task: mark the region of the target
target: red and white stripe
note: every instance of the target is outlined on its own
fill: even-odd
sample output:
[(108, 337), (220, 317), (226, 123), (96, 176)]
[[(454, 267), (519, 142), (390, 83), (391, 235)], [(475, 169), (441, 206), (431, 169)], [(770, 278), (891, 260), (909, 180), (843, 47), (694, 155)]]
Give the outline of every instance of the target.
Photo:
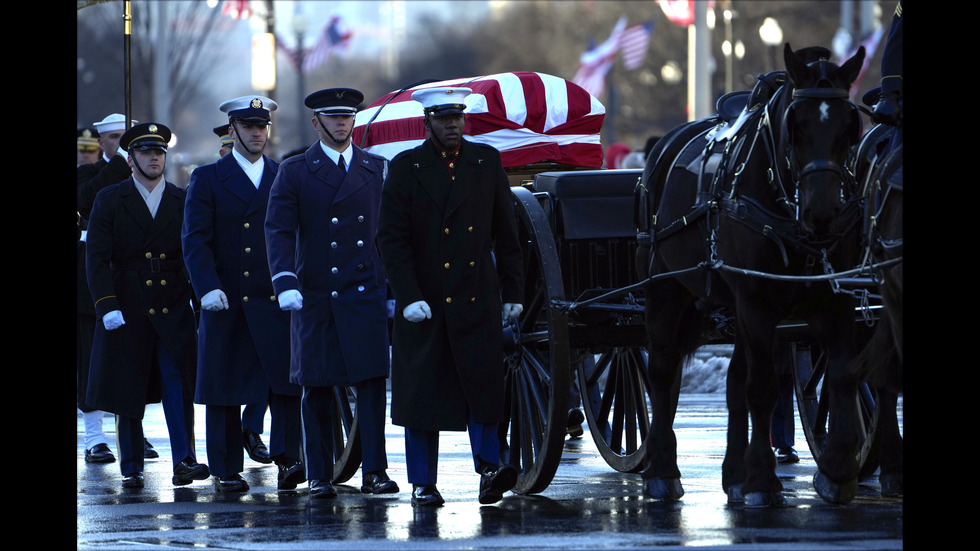
[(498, 74), (433, 82), (384, 95), (356, 115), (353, 142), (369, 151), (390, 159), (399, 153), (420, 145), (426, 138), (421, 104), (411, 98), (412, 92), (419, 89), (450, 86), (471, 88), (474, 92), (464, 99), (467, 106), (465, 137), (474, 142), (486, 144), (500, 150), (505, 168), (547, 161), (585, 167), (601, 167), (603, 156), (600, 135), (606, 109), (596, 98), (577, 85), (562, 78), (536, 72), (511, 72)]
[(627, 70), (634, 70), (642, 66), (647, 52), (649, 41), (652, 31), (652, 22), (630, 26), (624, 30), (620, 38), (620, 44), (622, 55), (624, 68)]

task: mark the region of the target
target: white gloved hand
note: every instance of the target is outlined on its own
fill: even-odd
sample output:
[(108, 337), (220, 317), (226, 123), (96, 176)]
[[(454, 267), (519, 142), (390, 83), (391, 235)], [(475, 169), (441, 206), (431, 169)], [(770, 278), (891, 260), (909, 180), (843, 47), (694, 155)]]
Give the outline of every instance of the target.
[(431, 319), (432, 316), (430, 306), (424, 301), (417, 301), (405, 307), (403, 311), (403, 315), (409, 322), (419, 322), (425, 319)]
[(106, 330), (111, 331), (116, 329), (125, 324), (121, 310), (113, 310), (103, 316), (103, 322)]
[(396, 302), (393, 298), (392, 300), (387, 300), (386, 304), (387, 308), (387, 314), (388, 318), (393, 318), (395, 314)]
[(226, 294), (220, 289), (215, 289), (206, 294), (201, 300), (201, 306), (203, 310), (213, 311), (222, 310), (227, 310), (229, 306), (228, 300)]
[(517, 318), (521, 314), (523, 310), (523, 306), (521, 304), (513, 303), (504, 303), (503, 306), (503, 319), (512, 319)]
[(303, 304), (303, 298), (301, 294), (298, 290), (293, 289), (281, 293), (278, 297), (279, 304), (281, 309), (284, 310), (296, 311), (301, 309)]

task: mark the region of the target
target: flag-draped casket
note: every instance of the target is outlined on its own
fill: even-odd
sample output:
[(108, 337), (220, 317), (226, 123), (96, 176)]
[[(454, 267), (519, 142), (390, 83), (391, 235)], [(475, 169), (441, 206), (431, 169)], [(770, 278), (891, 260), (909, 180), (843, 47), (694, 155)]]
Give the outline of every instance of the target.
[(583, 167), (601, 167), (603, 158), (600, 133), (606, 110), (598, 100), (579, 86), (562, 78), (536, 72), (511, 72), (492, 75), (430, 82), (384, 95), (356, 115), (353, 142), (369, 151), (391, 159), (399, 153), (421, 144), (426, 137), (421, 104), (411, 98), (412, 92), (419, 89), (450, 86), (467, 87), (474, 92), (464, 99), (467, 106), (465, 137), (472, 141), (489, 145), (500, 150), (504, 167), (514, 167), (546, 161)]

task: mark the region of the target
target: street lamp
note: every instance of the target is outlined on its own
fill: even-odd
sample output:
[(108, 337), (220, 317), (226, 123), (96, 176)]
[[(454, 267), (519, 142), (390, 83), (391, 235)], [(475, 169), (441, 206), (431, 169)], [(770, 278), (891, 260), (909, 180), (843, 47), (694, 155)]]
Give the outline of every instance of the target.
[(732, 20), (734, 16), (734, 12), (729, 8), (723, 9), (723, 16), (725, 28), (725, 39), (722, 45), (722, 50), (725, 57), (726, 66), (725, 71), (725, 93), (733, 91), (733, 65)]
[(759, 29), (759, 33), (762, 40), (768, 47), (770, 58), (770, 71), (776, 70), (777, 48), (782, 42), (783, 38), (783, 33), (777, 21), (771, 17), (767, 17)]

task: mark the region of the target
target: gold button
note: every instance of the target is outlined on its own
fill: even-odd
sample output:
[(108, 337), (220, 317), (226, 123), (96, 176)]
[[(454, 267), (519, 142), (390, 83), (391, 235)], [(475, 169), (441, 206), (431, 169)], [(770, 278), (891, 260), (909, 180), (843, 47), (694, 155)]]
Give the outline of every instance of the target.
[(275, 302), (277, 299), (278, 298), (274, 295), (273, 295), (269, 297), (270, 301)]
[(469, 226), (468, 229), (469, 232), (473, 232), (473, 226)]
[(449, 264), (448, 262), (444, 264), (444, 268), (446, 269), (449, 269), (450, 267), (450, 262)]
[(148, 311), (149, 314), (151, 315), (155, 315), (155, 309), (151, 308)]
[(243, 296), (242, 300), (243, 302), (247, 302), (249, 301), (249, 297), (247, 296)]
[(251, 225), (247, 222), (245, 223), (244, 224), (244, 228), (248, 229), (250, 226)]
[(250, 276), (250, 272), (249, 271), (245, 271), (243, 274), (243, 276), (247, 278), (248, 277)]
[(162, 311), (163, 314), (165, 314), (169, 313), (169, 309), (167, 308), (163, 308)]
[(448, 166), (449, 166), (450, 169), (454, 168), (454, 163), (452, 162), (450, 162)]
[(470, 267), (475, 267), (475, 263), (474, 261), (470, 261), (469, 264)]
[(162, 279), (160, 282), (161, 287), (162, 286), (166, 286), (167, 285), (167, 281)]
[(448, 227), (447, 226), (444, 230), (444, 232), (447, 236), (450, 232), (450, 231)]
[(245, 253), (247, 254), (251, 252), (251, 247), (246, 247), (245, 249)]
[(145, 284), (149, 287), (153, 285), (153, 281), (151, 280), (146, 280)]
[(147, 252), (146, 254), (145, 252), (145, 257), (148, 259), (152, 258), (152, 254), (151, 252)]
[(161, 261), (166, 259), (166, 255), (162, 253), (161, 253), (159, 257)]
[(446, 299), (446, 303), (451, 303), (452, 301), (451, 297), (447, 297)]
[(470, 301), (473, 302), (475, 302), (476, 298), (477, 297), (471, 297)]

